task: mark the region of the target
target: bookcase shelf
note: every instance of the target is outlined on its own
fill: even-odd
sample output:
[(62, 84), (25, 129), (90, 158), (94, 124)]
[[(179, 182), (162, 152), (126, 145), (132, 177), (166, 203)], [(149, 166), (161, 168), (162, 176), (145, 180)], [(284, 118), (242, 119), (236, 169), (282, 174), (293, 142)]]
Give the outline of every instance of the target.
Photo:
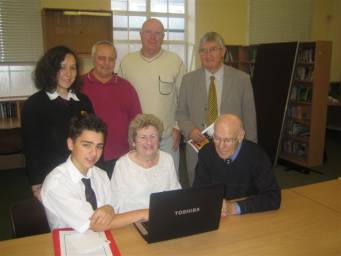
[(285, 139), (287, 139), (303, 142), (308, 143), (309, 141), (309, 137), (307, 136), (296, 136), (285, 134)]
[(25, 100), (21, 98), (15, 99), (16, 98), (10, 99), (6, 99), (4, 100), (0, 98), (0, 130), (12, 129), (21, 127), (21, 109), (24, 101)]
[[(325, 141), (325, 134), (327, 113), (328, 101), (329, 75), (331, 58), (331, 42), (320, 41), (314, 42), (299, 42), (297, 56), (294, 71), (294, 75), (295, 79), (289, 93), (289, 102), (286, 114), (284, 134), (282, 135), (280, 158), (300, 165), (306, 167), (311, 167), (321, 165), (323, 161), (323, 157)], [(300, 137), (300, 129), (302, 130), (304, 135)], [(290, 134), (290, 132), (296, 133), (298, 134)]]
[(257, 45), (246, 46), (240, 45), (226, 45), (227, 50), (224, 59), (224, 64), (229, 65), (241, 70), (247, 73), (252, 77), (254, 68), (257, 50)]
[(21, 168), (25, 166), (25, 161), (22, 152), (21, 125), (21, 118), (20, 114), (21, 110), (24, 100), (24, 98), (20, 97), (11, 97), (7, 98), (0, 98), (0, 170), (10, 169), (15, 168)]
[(281, 153), (281, 158), (285, 160), (301, 166), (305, 166), (309, 163), (308, 162), (306, 157), (302, 157), (295, 155), (297, 154), (285, 153)]
[[(325, 144), (325, 135), (328, 100), (329, 79), (332, 44), (327, 41), (315, 41), (313, 42), (291, 42), (260, 44), (247, 46), (237, 45), (226, 45), (227, 53), (224, 58), (225, 64), (233, 66), (250, 74), (254, 92), (257, 116), (258, 142), (267, 152), (275, 165), (279, 158), (307, 168), (322, 164)], [(339, 108), (337, 107), (330, 106), (330, 108)]]

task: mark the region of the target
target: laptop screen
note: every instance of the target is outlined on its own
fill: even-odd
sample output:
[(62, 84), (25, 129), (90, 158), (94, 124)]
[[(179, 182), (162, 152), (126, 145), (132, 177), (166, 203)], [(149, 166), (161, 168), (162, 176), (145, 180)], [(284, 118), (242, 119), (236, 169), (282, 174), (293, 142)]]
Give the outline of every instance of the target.
[(224, 191), (224, 186), (219, 184), (202, 187), (191, 188), (155, 193), (151, 194), (150, 201), (148, 231), (146, 238), (148, 242), (153, 242), (175, 238), (213, 230), (217, 229), (219, 226), (222, 203)]

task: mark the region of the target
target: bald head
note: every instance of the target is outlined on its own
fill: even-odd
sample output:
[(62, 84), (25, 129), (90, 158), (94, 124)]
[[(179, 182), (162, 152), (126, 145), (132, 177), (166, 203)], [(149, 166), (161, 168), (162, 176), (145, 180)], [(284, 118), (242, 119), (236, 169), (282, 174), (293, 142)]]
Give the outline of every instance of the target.
[(148, 58), (152, 58), (158, 54), (161, 50), (161, 46), (163, 42), (164, 34), (164, 26), (158, 19), (152, 18), (145, 21), (140, 32), (142, 47), (141, 51), (142, 55)]
[(162, 30), (162, 32), (164, 31), (164, 27), (161, 21), (155, 18), (149, 18), (151, 19), (147, 19), (143, 24), (142, 27), (142, 31), (147, 29), (149, 26), (158, 27)]
[(244, 130), (242, 122), (238, 116), (231, 114), (223, 114), (225, 115), (221, 115), (215, 122), (214, 126), (214, 130), (221, 128), (219, 127), (224, 127), (228, 129), (231, 134), (235, 134), (236, 135), (242, 133), (244, 133)]
[(245, 133), (242, 122), (238, 116), (231, 114), (226, 114), (221, 116), (215, 121), (214, 128), (214, 132), (213, 139), (217, 153), (223, 159), (228, 159), (232, 155), (233, 155), (238, 146), (244, 138)]

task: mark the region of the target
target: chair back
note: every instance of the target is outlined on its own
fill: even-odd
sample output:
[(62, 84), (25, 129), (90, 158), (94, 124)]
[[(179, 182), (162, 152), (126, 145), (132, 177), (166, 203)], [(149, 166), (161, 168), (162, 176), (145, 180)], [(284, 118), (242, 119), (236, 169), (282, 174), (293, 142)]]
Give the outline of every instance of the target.
[(40, 201), (35, 198), (30, 198), (24, 200), (18, 201), (11, 205), (9, 210), (10, 212), (10, 218), (12, 230), (13, 237), (17, 238), (45, 233), (49, 233), (50, 231), (44, 208)]

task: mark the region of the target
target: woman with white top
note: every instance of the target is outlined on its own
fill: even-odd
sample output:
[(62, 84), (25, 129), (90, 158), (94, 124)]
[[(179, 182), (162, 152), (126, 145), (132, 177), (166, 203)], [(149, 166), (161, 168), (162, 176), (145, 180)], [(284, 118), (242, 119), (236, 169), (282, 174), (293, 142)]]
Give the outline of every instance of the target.
[(181, 189), (172, 158), (170, 154), (159, 150), (160, 142), (163, 130), (162, 122), (156, 117), (150, 114), (139, 114), (131, 121), (128, 133), (128, 137), (132, 150), (120, 158), (116, 163), (111, 181), (113, 193), (113, 205), (116, 212), (120, 213), (138, 209), (149, 208), (149, 199), (151, 193), (177, 189)]

